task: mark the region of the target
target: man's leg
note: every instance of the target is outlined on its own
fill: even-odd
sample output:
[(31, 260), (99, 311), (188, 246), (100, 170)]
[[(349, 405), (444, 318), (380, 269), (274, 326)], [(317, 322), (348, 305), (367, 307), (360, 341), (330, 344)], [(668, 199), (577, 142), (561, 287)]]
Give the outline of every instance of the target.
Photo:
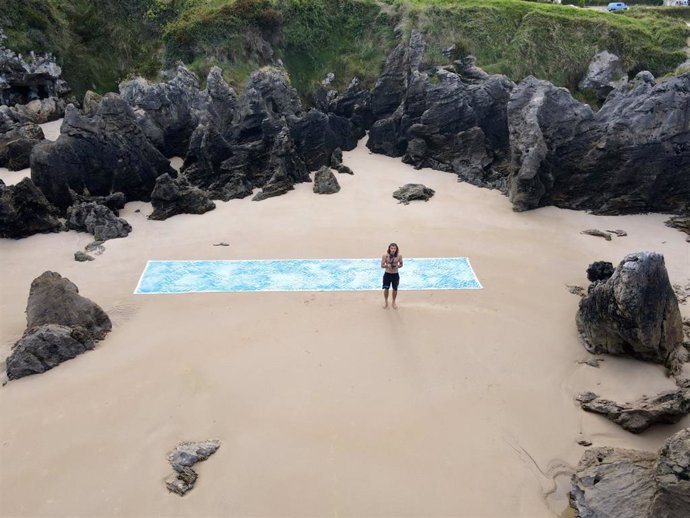
[(397, 289), (393, 289), (392, 294), (392, 307), (395, 309), (397, 309), (396, 301), (397, 293), (398, 290)]
[(383, 307), (384, 309), (388, 307), (388, 303), (389, 289), (385, 289), (383, 290), (384, 294), (384, 305)]

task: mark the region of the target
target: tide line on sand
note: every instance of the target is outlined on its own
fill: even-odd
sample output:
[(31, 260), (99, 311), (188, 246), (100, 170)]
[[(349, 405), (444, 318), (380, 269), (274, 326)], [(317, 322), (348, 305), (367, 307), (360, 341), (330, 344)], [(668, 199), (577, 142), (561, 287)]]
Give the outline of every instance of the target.
[[(234, 292), (341, 291), (380, 290), (381, 286), (382, 271), (378, 259), (275, 259), (253, 260), (209, 260), (177, 261), (149, 260), (135, 289), (134, 294), (164, 294)], [(401, 271), (401, 290), (436, 290), (483, 289), (469, 261), (467, 257), (405, 259)]]

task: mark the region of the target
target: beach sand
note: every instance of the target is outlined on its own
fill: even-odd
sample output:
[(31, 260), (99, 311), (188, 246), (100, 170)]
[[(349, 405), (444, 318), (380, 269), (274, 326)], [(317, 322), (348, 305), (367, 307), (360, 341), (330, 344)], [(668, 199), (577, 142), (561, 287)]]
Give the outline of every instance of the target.
[[(412, 168), (395, 159), (369, 153), (363, 142), (343, 159), (356, 175), (337, 175), (343, 190), (331, 196), (312, 194), (312, 184), (302, 184), (286, 195), (262, 201), (233, 200), (204, 215), (180, 215), (163, 222), (146, 220), (151, 204), (132, 202), (120, 213), (134, 228), (129, 237), (106, 242), (106, 251), (92, 262), (76, 263), (72, 256), (93, 238), (76, 232), (33, 236), (19, 241), (0, 240), (0, 357), (4, 358), (25, 329), (25, 307), (31, 281), (45, 270), (56, 271), (76, 283), (82, 294), (100, 304), (113, 320), (114, 330), (93, 350), (44, 374), (13, 381), (0, 389), (0, 509), (2, 516), (106, 516), (141, 517), (310, 516), (396, 517), (413, 516), (526, 517), (566, 516), (569, 476), (585, 449), (575, 442), (584, 437), (596, 445), (656, 450), (671, 433), (690, 425), (690, 418), (634, 436), (600, 416), (582, 412), (573, 397), (585, 389), (621, 401), (675, 387), (661, 366), (607, 356), (599, 369), (576, 363), (591, 357), (577, 340), (575, 318), (579, 297), (568, 292), (565, 285), (587, 286), (585, 268), (596, 259), (618, 263), (627, 252), (653, 250), (664, 254), (671, 282), (686, 284), (690, 279), (690, 248), (681, 232), (664, 226), (665, 215), (599, 216), (551, 207), (515, 214), (506, 196), (459, 182), (453, 174)], [(132, 294), (148, 259), (378, 258), (394, 240), (405, 257), (469, 257), (484, 290), (405, 292), (405, 272), (402, 268), (398, 310), (383, 310), (380, 292), (229, 293), (137, 296)], [(195, 488), (183, 499), (167, 491), (162, 480), (172, 471), (165, 456), (181, 440), (221, 439), (218, 453), (195, 467), (200, 475)], [(437, 190), (431, 201), (399, 205), (390, 194), (411, 181)], [(587, 228), (625, 229), (629, 235), (608, 241), (579, 233)]]

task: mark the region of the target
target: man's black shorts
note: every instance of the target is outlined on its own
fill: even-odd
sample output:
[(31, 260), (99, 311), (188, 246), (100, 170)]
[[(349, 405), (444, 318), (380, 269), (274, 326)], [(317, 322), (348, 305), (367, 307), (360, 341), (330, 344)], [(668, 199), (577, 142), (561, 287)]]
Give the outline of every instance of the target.
[(399, 284), (399, 280), (400, 278), (398, 273), (390, 273), (386, 272), (383, 276), (383, 284), (382, 289), (389, 289), (392, 283), (392, 289), (397, 291)]

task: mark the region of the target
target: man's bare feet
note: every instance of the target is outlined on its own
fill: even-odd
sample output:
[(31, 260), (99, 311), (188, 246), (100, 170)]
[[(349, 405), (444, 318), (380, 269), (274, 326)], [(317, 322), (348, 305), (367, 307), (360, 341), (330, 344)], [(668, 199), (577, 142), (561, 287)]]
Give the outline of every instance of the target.
[(392, 307), (393, 309), (397, 309), (399, 307), (395, 304), (397, 303), (392, 303)]
[(382, 305), (383, 309), (387, 309), (388, 307), (388, 302), (385, 302), (383, 306)]

